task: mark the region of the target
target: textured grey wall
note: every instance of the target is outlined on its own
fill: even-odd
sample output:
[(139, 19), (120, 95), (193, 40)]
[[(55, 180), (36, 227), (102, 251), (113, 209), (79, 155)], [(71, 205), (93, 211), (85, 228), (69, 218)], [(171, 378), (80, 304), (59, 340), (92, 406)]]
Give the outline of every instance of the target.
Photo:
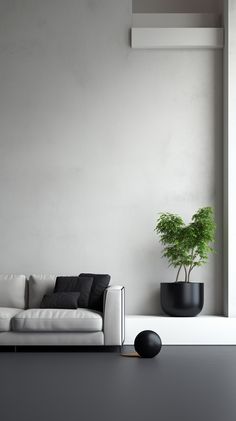
[[(0, 0), (0, 89), (0, 187), (1, 195), (0, 218), (0, 266), (2, 272), (20, 272), (28, 274), (32, 272), (75, 273), (82, 271), (111, 272), (114, 281), (123, 284), (127, 287), (127, 313), (154, 314), (159, 311), (158, 291), (160, 281), (173, 280), (174, 273), (160, 257), (160, 249), (153, 230), (158, 211), (181, 212), (187, 219), (200, 206), (215, 205), (220, 229), (221, 222), (221, 154), (222, 129), (221, 118), (221, 52), (212, 51), (133, 51), (129, 45), (132, 5), (130, 0), (11, 0)], [(193, 279), (206, 282), (206, 298), (205, 313), (221, 312), (221, 256), (219, 252), (204, 269), (196, 271)]]

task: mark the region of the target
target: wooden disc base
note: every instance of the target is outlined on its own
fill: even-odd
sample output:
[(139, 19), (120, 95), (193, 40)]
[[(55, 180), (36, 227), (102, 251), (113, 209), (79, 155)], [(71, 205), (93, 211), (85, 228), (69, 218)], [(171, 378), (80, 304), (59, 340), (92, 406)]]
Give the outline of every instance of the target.
[(120, 355), (124, 357), (134, 357), (138, 358), (136, 357), (140, 358), (139, 354), (136, 352), (122, 352)]

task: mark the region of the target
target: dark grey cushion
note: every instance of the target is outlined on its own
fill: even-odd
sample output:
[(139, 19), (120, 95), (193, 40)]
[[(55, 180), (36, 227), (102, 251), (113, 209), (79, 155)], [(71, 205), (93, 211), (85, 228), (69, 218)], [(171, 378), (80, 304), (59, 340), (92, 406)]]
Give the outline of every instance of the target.
[(80, 294), (79, 292), (58, 292), (47, 295), (44, 295), (44, 296), (41, 303), (40, 308), (49, 308), (68, 309), (77, 309), (78, 307), (78, 302)]
[(81, 273), (78, 278), (85, 278), (89, 279), (92, 277), (93, 280), (89, 299), (88, 307), (91, 309), (98, 311), (103, 312), (103, 298), (105, 290), (108, 286), (110, 282), (111, 277), (107, 274), (97, 274), (85, 273)]
[(93, 277), (88, 277), (68, 276), (58, 276), (56, 279), (56, 283), (55, 285), (54, 292), (80, 292), (80, 294), (78, 302), (78, 307), (83, 308), (88, 308), (89, 304), (90, 293), (93, 282)]
[(39, 308), (44, 295), (52, 294), (54, 290), (56, 278), (56, 275), (50, 274), (51, 275), (45, 274), (35, 274), (30, 276), (29, 281), (29, 302), (28, 307), (31, 308)]

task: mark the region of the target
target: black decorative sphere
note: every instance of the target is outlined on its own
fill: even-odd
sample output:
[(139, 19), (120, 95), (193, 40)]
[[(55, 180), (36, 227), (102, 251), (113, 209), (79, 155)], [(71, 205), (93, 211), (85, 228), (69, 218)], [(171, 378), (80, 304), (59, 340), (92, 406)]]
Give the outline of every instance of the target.
[(162, 347), (162, 344), (161, 339), (158, 334), (153, 331), (149, 330), (147, 330), (140, 332), (136, 337), (134, 343), (135, 350), (139, 355), (140, 357), (147, 358), (152, 358), (157, 355), (160, 351)]

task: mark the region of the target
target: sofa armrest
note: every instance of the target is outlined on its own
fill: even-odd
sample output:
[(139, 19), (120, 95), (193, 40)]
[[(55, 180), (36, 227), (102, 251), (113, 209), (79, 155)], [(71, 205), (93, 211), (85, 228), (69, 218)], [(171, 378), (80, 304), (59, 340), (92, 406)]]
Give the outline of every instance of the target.
[(104, 318), (103, 322), (104, 338), (104, 344), (109, 346), (116, 345), (122, 345), (124, 341), (125, 327), (125, 307), (124, 303), (125, 297), (125, 292), (124, 287), (120, 286), (112, 286), (114, 285), (108, 287), (105, 291), (104, 300)]

